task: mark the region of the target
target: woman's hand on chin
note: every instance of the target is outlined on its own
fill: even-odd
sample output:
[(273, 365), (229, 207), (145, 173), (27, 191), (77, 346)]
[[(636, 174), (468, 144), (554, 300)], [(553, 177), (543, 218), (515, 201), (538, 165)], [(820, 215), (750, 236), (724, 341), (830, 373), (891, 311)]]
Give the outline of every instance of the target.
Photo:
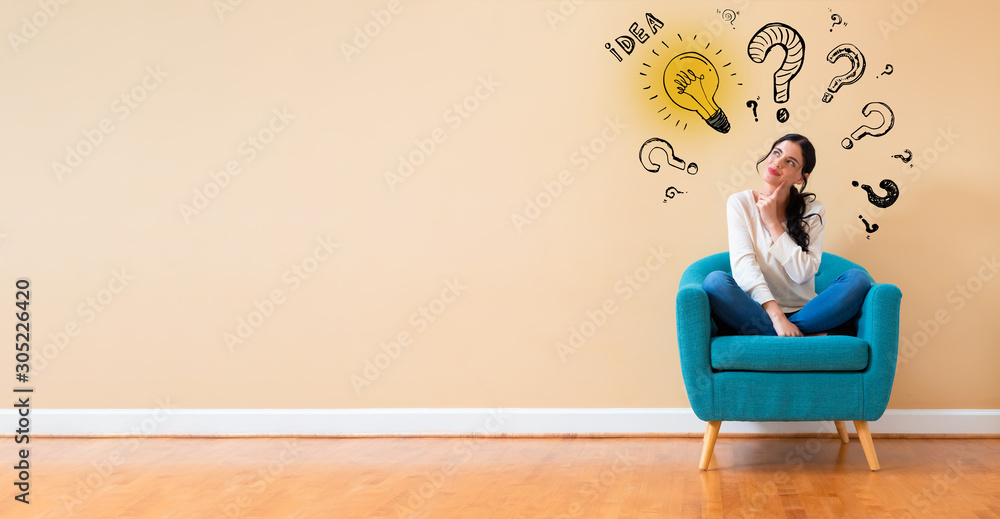
[(784, 181), (768, 196), (759, 191), (756, 204), (763, 224), (769, 229), (780, 225), (778, 218), (778, 198), (784, 187)]

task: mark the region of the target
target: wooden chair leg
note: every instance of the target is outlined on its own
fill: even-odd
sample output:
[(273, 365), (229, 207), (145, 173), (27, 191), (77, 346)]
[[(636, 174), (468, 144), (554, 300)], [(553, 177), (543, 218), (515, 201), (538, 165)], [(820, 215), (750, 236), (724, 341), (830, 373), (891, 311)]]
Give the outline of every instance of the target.
[(719, 432), (721, 425), (721, 421), (709, 421), (707, 427), (703, 441), (703, 448), (699, 465), (700, 470), (707, 470), (713, 454), (714, 448)]
[(871, 470), (874, 471), (878, 471), (880, 467), (879, 465), (871, 435), (867, 421), (854, 421), (855, 426), (867, 460)]
[(847, 429), (844, 421), (835, 421), (835, 425), (838, 433), (843, 444), (849, 443), (849, 437)]

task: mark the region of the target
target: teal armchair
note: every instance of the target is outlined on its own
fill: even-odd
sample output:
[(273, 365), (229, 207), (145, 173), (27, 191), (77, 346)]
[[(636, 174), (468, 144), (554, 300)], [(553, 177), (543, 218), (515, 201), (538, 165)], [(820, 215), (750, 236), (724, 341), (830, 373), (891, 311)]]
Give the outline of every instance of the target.
[[(722, 421), (834, 421), (842, 442), (849, 442), (844, 420), (853, 420), (871, 470), (879, 470), (879, 465), (867, 423), (881, 418), (887, 406), (895, 373), (899, 331), (900, 290), (892, 284), (876, 283), (870, 289), (859, 313), (848, 325), (857, 335), (833, 335), (814, 337), (714, 336), (707, 293), (702, 289), (702, 282), (709, 273), (717, 270), (731, 272), (728, 252), (705, 257), (691, 264), (682, 275), (676, 301), (676, 317), (681, 368), (688, 397), (695, 415), (708, 423), (699, 468), (707, 471)], [(863, 267), (833, 254), (824, 253), (816, 277), (816, 291), (822, 291), (845, 270)]]

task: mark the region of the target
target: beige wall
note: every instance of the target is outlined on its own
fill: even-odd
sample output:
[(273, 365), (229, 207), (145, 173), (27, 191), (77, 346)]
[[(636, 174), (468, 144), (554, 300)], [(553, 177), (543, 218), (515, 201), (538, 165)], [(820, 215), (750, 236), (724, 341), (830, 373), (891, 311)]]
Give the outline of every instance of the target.
[[(0, 52), (0, 168), (3, 177), (0, 257), (10, 302), (17, 277), (30, 277), (36, 408), (148, 408), (164, 397), (181, 408), (575, 407), (687, 407), (676, 351), (674, 297), (680, 273), (692, 260), (725, 249), (724, 203), (727, 190), (752, 188), (759, 179), (742, 165), (787, 130), (805, 132), (818, 146), (819, 164), (809, 184), (828, 207), (826, 250), (851, 258), (903, 291), (900, 362), (890, 408), (1000, 408), (999, 280), (980, 266), (998, 254), (995, 148), (998, 66), (991, 38), (1000, 9), (990, 2), (839, 2), (834, 6), (818, 2), (498, 2), (424, 1), (308, 2), (246, 1), (226, 11), (209, 2), (70, 2), (50, 17), (33, 1), (6, 7), (0, 22), (10, 45)], [(642, 64), (662, 36), (676, 51), (694, 44), (695, 34), (730, 65), (717, 99), (733, 124), (728, 135), (717, 133), (687, 111), (664, 123), (642, 89)], [(777, 124), (770, 86), (781, 52), (756, 65), (745, 54), (750, 35), (770, 21), (788, 22), (806, 38), (806, 64), (791, 84), (791, 122)], [(848, 65), (823, 61), (828, 50), (843, 42), (855, 43), (868, 58), (865, 76), (824, 105), (817, 97)], [(670, 140), (678, 156), (700, 165), (694, 177), (668, 167), (655, 175), (640, 168), (638, 149), (651, 136)], [(603, 47), (651, 9), (665, 28), (620, 63)], [(896, 113), (895, 127), (883, 137), (866, 137), (846, 152), (839, 141), (866, 122), (860, 108), (870, 101), (884, 101)], [(561, 355), (556, 346), (603, 306), (614, 311), (580, 349)], [(876, 186), (885, 177), (897, 182), (903, 193), (889, 209), (876, 210), (851, 180)], [(101, 142), (70, 171), (54, 172), (53, 161), (67, 162), (67, 145), (87, 151), (85, 131)], [(407, 178), (387, 180), (402, 158), (432, 147)], [(241, 318), (257, 324), (241, 344), (227, 344), (226, 333), (238, 338)], [(13, 385), (13, 350), (6, 350), (0, 368)], [(375, 379), (362, 386), (367, 361), (382, 363)], [(381, 352), (402, 335), (404, 344), (392, 360)], [(868, 240), (858, 214), (880, 227)], [(912, 149), (913, 169), (891, 156)], [(758, 123), (744, 104), (759, 95)], [(668, 185), (686, 192), (663, 204)], [(740, 11), (731, 25), (715, 10)], [(0, 318), (13, 331), (13, 304)], [(548, 206), (529, 214), (526, 198)], [(847, 22), (831, 31), (831, 11)], [(377, 35), (366, 42), (357, 35), (366, 28)], [(545, 185), (559, 194), (547, 205)], [(270, 141), (252, 149), (251, 136)], [(25, 20), (45, 21), (34, 31)], [(895, 73), (879, 76), (889, 62)]]

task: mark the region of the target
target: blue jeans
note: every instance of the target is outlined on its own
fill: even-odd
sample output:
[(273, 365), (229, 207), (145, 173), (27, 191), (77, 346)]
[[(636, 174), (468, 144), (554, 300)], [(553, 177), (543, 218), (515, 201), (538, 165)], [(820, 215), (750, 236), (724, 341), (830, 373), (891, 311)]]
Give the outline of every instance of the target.
[[(863, 270), (851, 269), (846, 271), (830, 284), (828, 288), (820, 293), (799, 310), (785, 316), (805, 335), (826, 332), (845, 324), (859, 312), (871, 284), (869, 277)], [(713, 319), (733, 329), (738, 335), (777, 335), (767, 311), (738, 286), (731, 274), (721, 271), (713, 271), (703, 281), (703, 288), (707, 292)]]

